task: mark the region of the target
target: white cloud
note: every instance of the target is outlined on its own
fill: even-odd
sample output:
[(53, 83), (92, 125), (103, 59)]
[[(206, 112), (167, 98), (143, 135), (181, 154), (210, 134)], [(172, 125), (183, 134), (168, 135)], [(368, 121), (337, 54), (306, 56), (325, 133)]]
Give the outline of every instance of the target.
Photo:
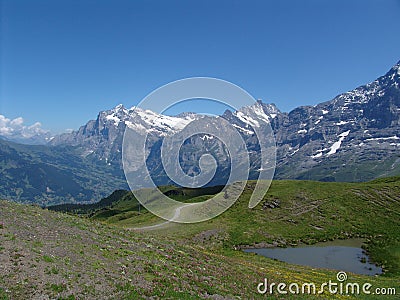
[(41, 126), (42, 126), (40, 122), (37, 122), (29, 126), (24, 124), (24, 120), (22, 117), (18, 117), (12, 120), (0, 114), (0, 135), (10, 139), (29, 139), (40, 136), (44, 136), (50, 133), (48, 130), (44, 130)]
[(22, 117), (17, 117), (19, 118), (16, 118), (12, 120), (11, 119), (10, 125), (13, 126), (22, 126), (24, 121)]

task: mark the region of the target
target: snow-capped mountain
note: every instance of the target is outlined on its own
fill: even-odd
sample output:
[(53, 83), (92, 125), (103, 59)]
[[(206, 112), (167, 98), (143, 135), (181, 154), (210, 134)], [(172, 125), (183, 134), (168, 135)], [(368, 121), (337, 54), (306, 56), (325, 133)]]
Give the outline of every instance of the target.
[(229, 121), (240, 132), (244, 134), (250, 135), (254, 134), (252, 127), (260, 127), (260, 124), (265, 123), (270, 123), (277, 115), (281, 113), (277, 107), (273, 104), (266, 104), (259, 100), (256, 103), (250, 106), (243, 107), (236, 111), (232, 112), (228, 110), (221, 116)]
[[(280, 112), (274, 104), (267, 104), (260, 101), (236, 111), (227, 111), (220, 117), (206, 117), (190, 113), (184, 113), (177, 116), (166, 116), (136, 107), (128, 109), (120, 105), (110, 110), (100, 112), (97, 117), (75, 131), (54, 137), (47, 146), (24, 146), (0, 140), (0, 156), (4, 157), (5, 164), (0, 166), (0, 184), (5, 188), (0, 196), (18, 201), (34, 201), (38, 203), (49, 203), (93, 201), (119, 188), (126, 188), (121, 162), (123, 136), (127, 126), (140, 135), (149, 135), (146, 165), (158, 185), (171, 183), (161, 164), (161, 145), (164, 138), (181, 130), (185, 125), (200, 126), (207, 120), (212, 126), (220, 128), (222, 137), (229, 134), (222, 123), (224, 118), (240, 133), (246, 144), (251, 163), (250, 178), (255, 179), (262, 168), (259, 142), (254, 131), (267, 130), (266, 124), (270, 124), (274, 132), (277, 148), (277, 160), (275, 178), (308, 179), (328, 181), (365, 181), (381, 176), (400, 175), (400, 61), (388, 73), (374, 81), (315, 106), (301, 106), (288, 113)], [(230, 167), (228, 156), (232, 154), (239, 162), (241, 157), (234, 152), (228, 153), (219, 139), (207, 134), (195, 134), (183, 143), (180, 153), (180, 164), (188, 176), (200, 173), (199, 160), (203, 154), (211, 152), (218, 164), (216, 175), (210, 185), (223, 184), (229, 175)], [(9, 120), (3, 117), (2, 132), (10, 131), (9, 127), (22, 128), (21, 120)], [(137, 174), (139, 178), (145, 174)]]
[[(259, 128), (263, 124), (270, 123), (274, 131), (277, 145), (277, 162), (276, 177), (281, 178), (299, 178), (325, 180), (365, 180), (381, 175), (389, 175), (400, 169), (398, 156), (400, 143), (399, 127), (400, 123), (400, 62), (385, 75), (370, 83), (338, 96), (332, 100), (313, 106), (305, 106), (299, 107), (288, 113), (283, 113), (273, 104), (266, 104), (259, 100), (251, 106), (243, 107), (236, 111), (227, 111), (221, 116), (233, 125), (243, 137), (252, 156), (253, 175), (257, 176), (255, 171), (259, 166), (258, 147), (253, 128)], [(155, 147), (150, 149), (148, 163), (154, 166), (154, 172), (160, 172), (159, 149), (162, 138), (181, 129), (191, 122), (197, 122), (200, 116), (192, 113), (188, 113), (173, 117), (162, 115), (135, 107), (128, 109), (119, 104), (115, 109), (100, 112), (96, 120), (92, 120), (75, 132), (58, 136), (51, 141), (52, 145), (66, 144), (80, 147), (85, 155), (91, 155), (110, 164), (121, 164), (121, 147), (124, 130), (127, 126), (141, 134), (149, 134)], [(217, 149), (223, 147), (217, 139), (206, 139), (202, 136), (194, 136), (187, 141), (184, 148), (191, 152), (185, 154), (182, 163), (188, 172), (196, 172), (198, 165), (198, 158), (210, 148)], [(225, 151), (215, 151), (221, 156)], [(223, 162), (223, 157), (217, 157)]]
[[(277, 175), (281, 177), (311, 178), (322, 180), (365, 180), (373, 177), (374, 173), (384, 175), (394, 174), (399, 168), (400, 161), (398, 157), (400, 144), (399, 137), (400, 113), (400, 63), (398, 63), (387, 73), (373, 82), (337, 96), (333, 100), (313, 106), (301, 107), (295, 109), (288, 114), (280, 114), (272, 121), (278, 146), (278, 164)], [(369, 169), (369, 176), (365, 177), (365, 168)]]
[(121, 159), (122, 141), (126, 126), (143, 135), (148, 134), (156, 139), (180, 130), (196, 118), (196, 114), (188, 114), (178, 117), (164, 116), (151, 111), (135, 107), (128, 109), (121, 104), (110, 110), (100, 112), (96, 120), (91, 120), (85, 125), (80, 127), (79, 130), (57, 136), (50, 141), (50, 145), (61, 145), (65, 144), (82, 148), (84, 156), (91, 155), (103, 160), (109, 164), (114, 163), (120, 164)]
[(172, 132), (178, 131), (185, 127), (189, 123), (195, 119), (195, 115), (188, 114), (182, 117), (174, 117), (158, 114), (149, 110), (144, 110), (138, 107), (133, 107), (130, 109), (125, 109), (122, 104), (120, 104), (110, 111), (102, 112), (100, 118), (104, 119), (108, 121), (112, 121), (114, 126), (117, 127), (122, 123), (135, 131), (141, 132), (144, 134), (153, 134), (159, 136), (164, 136)]

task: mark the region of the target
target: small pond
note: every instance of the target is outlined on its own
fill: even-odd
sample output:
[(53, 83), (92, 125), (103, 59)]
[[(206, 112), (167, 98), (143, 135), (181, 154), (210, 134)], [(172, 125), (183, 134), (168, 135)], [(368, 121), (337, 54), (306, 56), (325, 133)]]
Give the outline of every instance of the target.
[(352, 239), (350, 240), (338, 240), (311, 245), (307, 245), (295, 247), (281, 248), (263, 248), (245, 249), (244, 252), (249, 252), (256, 253), (260, 255), (293, 264), (304, 265), (319, 268), (324, 268), (351, 272), (366, 275), (382, 274), (382, 269), (379, 267), (369, 262), (369, 259), (365, 252), (361, 247), (363, 240), (361, 239)]

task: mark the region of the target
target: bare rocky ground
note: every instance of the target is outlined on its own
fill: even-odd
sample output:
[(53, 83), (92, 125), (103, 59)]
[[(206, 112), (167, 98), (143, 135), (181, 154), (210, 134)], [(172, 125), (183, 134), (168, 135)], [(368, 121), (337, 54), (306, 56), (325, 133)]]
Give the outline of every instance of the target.
[(181, 244), (170, 240), (166, 237), (155, 238), (148, 234), (115, 228), (85, 219), (45, 210), (34, 206), (22, 205), (0, 200), (0, 299), (137, 299), (144, 298), (155, 299), (162, 298), (185, 299), (195, 298), (232, 299), (236, 295), (247, 295), (255, 291), (254, 286), (248, 282), (256, 282), (263, 275), (251, 265), (238, 264), (234, 262), (228, 263), (222, 260), (221, 256), (207, 251), (199, 246)]

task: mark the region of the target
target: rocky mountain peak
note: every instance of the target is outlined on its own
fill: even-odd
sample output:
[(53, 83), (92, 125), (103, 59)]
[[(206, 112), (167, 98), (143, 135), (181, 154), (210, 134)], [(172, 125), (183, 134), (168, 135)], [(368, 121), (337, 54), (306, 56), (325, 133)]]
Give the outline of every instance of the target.
[[(277, 178), (284, 178), (311, 178), (323, 180), (342, 180), (337, 174), (352, 172), (351, 164), (355, 164), (360, 159), (364, 162), (380, 162), (378, 168), (382, 165), (382, 161), (390, 160), (391, 168), (396, 168), (400, 161), (397, 157), (400, 137), (397, 132), (400, 125), (400, 61), (384, 75), (372, 82), (340, 95), (329, 101), (313, 106), (301, 106), (288, 113), (281, 113), (274, 103), (267, 104), (260, 100), (249, 106), (242, 107), (236, 111), (226, 110), (222, 116), (241, 133), (250, 151), (256, 153), (258, 149), (254, 131), (256, 127), (264, 131), (264, 125), (270, 124), (274, 131), (277, 147)], [(107, 162), (114, 161), (119, 164), (121, 160), (121, 145), (126, 126), (139, 133), (150, 135), (155, 147), (150, 158), (152, 165), (159, 166), (159, 148), (164, 137), (179, 131), (188, 124), (197, 120), (200, 116), (193, 113), (185, 113), (174, 116), (167, 116), (137, 107), (127, 109), (122, 105), (118, 105), (113, 109), (101, 112), (96, 120), (92, 120), (75, 132), (55, 138), (50, 144), (68, 144), (84, 148), (84, 155), (90, 154)], [(192, 153), (185, 161), (186, 169), (193, 169), (197, 162), (195, 158), (206, 149), (212, 148), (222, 155), (223, 151), (218, 151), (220, 146), (216, 140), (208, 139), (194, 138), (188, 142)], [(320, 174), (307, 177), (303, 174), (309, 174), (319, 169)], [(254, 155), (254, 167), (258, 164), (256, 155)], [(360, 180), (360, 178), (352, 177), (351, 180)], [(223, 157), (219, 157), (220, 161), (224, 161)], [(327, 172), (335, 172), (328, 176)]]

